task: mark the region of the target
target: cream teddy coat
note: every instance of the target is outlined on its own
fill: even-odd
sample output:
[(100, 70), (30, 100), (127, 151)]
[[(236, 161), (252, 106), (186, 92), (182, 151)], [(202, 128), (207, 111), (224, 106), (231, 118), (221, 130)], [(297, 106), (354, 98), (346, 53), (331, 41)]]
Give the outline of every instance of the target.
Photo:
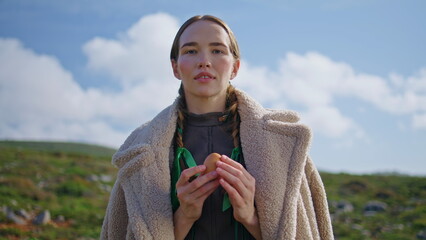
[[(332, 229), (324, 187), (317, 171), (307, 153), (311, 138), (311, 131), (305, 126), (297, 123), (298, 117), (294, 112), (270, 110), (265, 109), (242, 91), (236, 90), (239, 103), (241, 145), (247, 170), (256, 180), (255, 202), (260, 222), (262, 237), (267, 240), (286, 239), (333, 239)], [(177, 100), (175, 103), (162, 111), (151, 121), (134, 130), (113, 157), (113, 164), (119, 168), (117, 179), (112, 191), (102, 227), (101, 239), (142, 239), (169, 240), (174, 239), (173, 222), (173, 215), (170, 197), (171, 181), (171, 168), (174, 155), (172, 144), (176, 126), (177, 114)]]

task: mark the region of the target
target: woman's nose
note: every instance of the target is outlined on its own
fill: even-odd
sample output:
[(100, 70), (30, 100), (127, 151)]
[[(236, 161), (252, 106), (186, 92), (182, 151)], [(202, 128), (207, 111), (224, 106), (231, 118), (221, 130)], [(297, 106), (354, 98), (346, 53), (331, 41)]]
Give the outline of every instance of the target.
[(211, 65), (210, 59), (209, 58), (207, 54), (200, 54), (199, 56), (198, 67), (201, 68), (206, 67), (210, 67)]

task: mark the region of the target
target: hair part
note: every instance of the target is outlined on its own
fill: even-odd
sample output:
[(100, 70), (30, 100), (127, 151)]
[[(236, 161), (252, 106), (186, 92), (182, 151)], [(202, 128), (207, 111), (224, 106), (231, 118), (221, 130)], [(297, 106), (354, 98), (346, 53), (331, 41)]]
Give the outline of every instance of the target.
[(226, 23), (222, 20), (221, 19), (214, 16), (208, 15), (199, 15), (192, 17), (185, 22), (180, 28), (175, 36), (171, 50), (170, 57), (171, 60), (177, 61), (179, 56), (180, 40), (181, 36), (188, 26), (198, 21), (210, 21), (215, 23), (221, 26), (227, 33), (229, 37), (230, 41), (230, 51), (232, 54), (235, 60), (239, 60), (240, 58), (240, 53), (238, 44), (235, 36), (232, 31)]

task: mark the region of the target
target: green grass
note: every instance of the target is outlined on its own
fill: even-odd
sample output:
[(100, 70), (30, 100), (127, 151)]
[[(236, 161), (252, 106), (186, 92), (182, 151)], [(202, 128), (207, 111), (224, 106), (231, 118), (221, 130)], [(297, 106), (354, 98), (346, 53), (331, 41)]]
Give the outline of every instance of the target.
[[(111, 157), (115, 150), (97, 146), (73, 143), (31, 142), (20, 142), (2, 141), (0, 145), (0, 206), (9, 206), (15, 210), (22, 209), (36, 213), (46, 209), (50, 211), (53, 219), (60, 215), (64, 216), (67, 221), (67, 227), (49, 225), (40, 227), (34, 226), (30, 232), (12, 226), (0, 229), (0, 239), (13, 239), (17, 237), (21, 239), (75, 239), (82, 237), (98, 239), (103, 218), (110, 193), (105, 188), (111, 188), (115, 179), (117, 170), (111, 164)], [(111, 176), (111, 182), (90, 181), (92, 175), (98, 176), (105, 175)], [(0, 223), (5, 222), (5, 216), (0, 216)]]
[[(345, 200), (351, 203), (354, 207), (354, 211), (347, 213), (337, 213), (338, 210), (330, 203), (330, 212), (334, 214), (334, 220), (333, 224), (335, 235), (342, 239), (416, 239), (416, 234), (420, 231), (426, 229), (426, 177), (421, 177), (398, 175), (359, 175), (339, 174), (321, 173), (328, 197), (329, 202), (333, 202)], [(377, 214), (373, 216), (364, 216), (364, 207), (366, 203), (373, 200), (382, 202), (387, 205), (386, 211)]]
[[(66, 225), (31, 226), (31, 229), (23, 229), (9, 224), (4, 214), (0, 212), (0, 239), (41, 239), (45, 240), (54, 239), (98, 239), (110, 192), (104, 190), (112, 187), (118, 170), (111, 165), (111, 157), (115, 150), (98, 146), (75, 143), (33, 142), (0, 141), (0, 206), (9, 206), (15, 210), (24, 209), (28, 211), (39, 212), (45, 209), (49, 209), (53, 219), (60, 215), (64, 216), (66, 220)], [(364, 175), (334, 174), (322, 172), (321, 174), (330, 204), (330, 211), (333, 216), (333, 228), (337, 239), (392, 239), (416, 239), (416, 234), (422, 230), (426, 229), (426, 177), (419, 177), (399, 175)], [(379, 201), (387, 204), (386, 211), (372, 216), (365, 216), (363, 212), (365, 204), (372, 200)], [(342, 200), (350, 202), (354, 207), (353, 212), (339, 213), (334, 203)], [(90, 181), (92, 175), (98, 176), (105, 175), (111, 176), (111, 182)]]

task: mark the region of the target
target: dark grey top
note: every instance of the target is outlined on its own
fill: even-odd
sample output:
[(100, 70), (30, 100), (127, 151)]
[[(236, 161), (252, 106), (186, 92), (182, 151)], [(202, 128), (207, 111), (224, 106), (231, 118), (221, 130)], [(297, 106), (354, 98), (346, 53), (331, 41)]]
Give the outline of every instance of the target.
[[(199, 115), (193, 114), (187, 114), (185, 118), (185, 126), (183, 136), (184, 146), (190, 151), (198, 165), (203, 164), (205, 158), (211, 153), (215, 152), (220, 154), (224, 154), (230, 157), (233, 149), (233, 140), (231, 134), (231, 130), (230, 121), (224, 120), (223, 113), (217, 112)], [(194, 224), (186, 239), (194, 239), (213, 240), (217, 239), (224, 240), (235, 240), (235, 222), (231, 208), (222, 213), (222, 204), (225, 191), (220, 186), (214, 193), (207, 198), (203, 206), (202, 216)], [(239, 224), (238, 239), (254, 239), (244, 228), (241, 224)]]

